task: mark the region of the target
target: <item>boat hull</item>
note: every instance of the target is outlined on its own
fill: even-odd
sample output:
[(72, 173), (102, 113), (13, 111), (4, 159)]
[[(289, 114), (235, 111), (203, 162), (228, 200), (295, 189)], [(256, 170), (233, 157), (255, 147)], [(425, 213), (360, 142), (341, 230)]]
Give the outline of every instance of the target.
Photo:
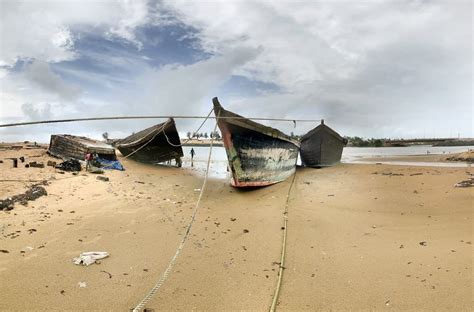
[[(222, 107), (214, 105), (216, 115), (218, 118), (218, 125), (221, 131), (230, 169), (232, 173), (232, 179), (231, 184), (235, 187), (257, 187), (271, 185), (283, 181), (295, 173), (299, 148), (298, 144), (292, 141), (277, 130), (256, 123), (245, 119), (240, 116), (224, 110)], [(241, 117), (243, 119), (232, 119), (228, 117)], [(223, 119), (218, 117), (227, 117)]]
[(116, 146), (122, 154), (124, 156), (140, 162), (149, 163), (158, 163), (180, 158), (183, 157), (183, 153), (178, 133), (173, 119), (169, 119), (167, 122), (151, 127), (130, 136), (119, 142)]
[(60, 134), (56, 135), (51, 135), (50, 144), (47, 152), (52, 156), (67, 160), (72, 158), (80, 160), (84, 160), (86, 153), (97, 153), (101, 158), (109, 160), (116, 160), (115, 149), (111, 145), (84, 137), (64, 134)]
[(331, 166), (340, 162), (343, 150), (344, 147), (347, 141), (336, 133), (331, 129), (323, 124), (303, 137), (301, 141), (301, 147), (300, 151), (302, 166), (315, 167)]

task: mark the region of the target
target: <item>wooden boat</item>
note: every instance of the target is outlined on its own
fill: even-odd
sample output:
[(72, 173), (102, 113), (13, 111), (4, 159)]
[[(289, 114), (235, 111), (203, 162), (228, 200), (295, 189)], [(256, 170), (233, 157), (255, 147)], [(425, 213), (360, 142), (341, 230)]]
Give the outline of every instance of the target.
[(101, 158), (108, 160), (116, 160), (115, 148), (109, 144), (84, 137), (65, 134), (60, 134), (56, 135), (51, 135), (50, 144), (47, 152), (52, 156), (67, 160), (72, 158), (84, 161), (86, 153), (96, 153)]
[(324, 124), (324, 120), (322, 120), (320, 125), (310, 131), (301, 138), (301, 147), (300, 151), (302, 166), (313, 167), (330, 166), (340, 162), (343, 148), (347, 143), (346, 139), (342, 137), (332, 129)]
[(179, 136), (175, 124), (174, 119), (169, 118), (166, 122), (152, 126), (117, 142), (116, 146), (122, 154), (122, 155), (141, 162), (150, 163), (156, 163), (163, 162), (175, 159), (178, 166), (181, 166), (181, 157), (183, 157), (183, 152)]
[(276, 129), (262, 125), (236, 114), (222, 108), (216, 96), (213, 100), (214, 112), (217, 118), (217, 122), (221, 132), (228, 159), (229, 166), (232, 173), (232, 185), (236, 187), (253, 187), (270, 185), (284, 180), (291, 176), (295, 171), (299, 148), (299, 142), (293, 139)]

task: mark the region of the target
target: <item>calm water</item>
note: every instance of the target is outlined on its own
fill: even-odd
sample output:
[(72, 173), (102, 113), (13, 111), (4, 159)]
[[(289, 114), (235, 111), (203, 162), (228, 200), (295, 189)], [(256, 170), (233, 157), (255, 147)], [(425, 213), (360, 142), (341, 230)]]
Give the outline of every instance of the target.
[[(348, 147), (344, 148), (341, 161), (344, 163), (372, 163), (379, 162), (387, 164), (414, 166), (427, 166), (450, 167), (467, 167), (468, 165), (464, 163), (421, 162), (391, 161), (384, 161), (382, 157), (401, 156), (423, 155), (432, 154), (447, 154), (463, 152), (474, 148), (474, 146), (452, 147), (434, 147), (427, 145), (418, 145), (420, 146), (398, 147), (364, 148), (356, 147)], [(214, 147), (212, 149), (211, 161), (209, 176), (215, 178), (230, 178), (230, 174), (227, 170), (227, 157), (224, 147)], [(199, 173), (204, 173), (206, 167), (209, 151), (209, 147), (192, 147), (196, 154), (193, 161), (194, 165), (191, 169)], [(190, 153), (191, 147), (186, 146), (182, 148), (184, 153), (183, 163), (183, 167), (187, 168), (191, 168), (191, 160)], [(373, 157), (381, 157), (376, 161), (368, 161), (365, 159)]]

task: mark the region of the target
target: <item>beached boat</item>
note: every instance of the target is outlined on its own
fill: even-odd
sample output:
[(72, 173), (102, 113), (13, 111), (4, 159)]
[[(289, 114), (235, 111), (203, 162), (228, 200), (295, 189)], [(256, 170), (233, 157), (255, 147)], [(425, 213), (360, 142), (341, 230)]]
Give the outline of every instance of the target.
[(176, 165), (181, 166), (181, 157), (183, 157), (183, 152), (179, 136), (175, 124), (174, 119), (170, 118), (166, 122), (152, 126), (117, 142), (116, 145), (122, 155), (141, 162), (152, 163), (158, 163), (172, 160), (176, 160)]
[(86, 153), (96, 153), (100, 158), (108, 160), (116, 160), (115, 148), (104, 142), (99, 141), (84, 137), (65, 134), (59, 134), (57, 135), (51, 135), (50, 144), (47, 152), (52, 156), (60, 158), (64, 160), (72, 159), (84, 160)]
[(217, 98), (213, 98), (214, 112), (217, 118), (217, 122), (221, 132), (228, 159), (229, 166), (232, 173), (232, 185), (236, 187), (253, 187), (270, 185), (284, 180), (291, 176), (295, 171), (299, 148), (299, 142), (293, 139), (276, 129), (262, 125), (236, 114), (222, 108)]
[(330, 166), (340, 162), (343, 148), (347, 143), (346, 139), (342, 137), (332, 129), (324, 124), (324, 120), (322, 120), (320, 125), (310, 131), (301, 138), (301, 146), (300, 151), (302, 166), (315, 167)]

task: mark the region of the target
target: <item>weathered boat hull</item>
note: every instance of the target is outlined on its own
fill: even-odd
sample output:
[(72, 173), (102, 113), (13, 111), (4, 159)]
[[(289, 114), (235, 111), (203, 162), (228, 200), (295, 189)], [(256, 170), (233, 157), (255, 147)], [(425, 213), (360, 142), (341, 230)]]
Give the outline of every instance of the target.
[(321, 124), (309, 132), (301, 138), (301, 146), (300, 151), (302, 166), (313, 167), (331, 166), (340, 162), (344, 146), (347, 144), (347, 140), (343, 138), (336, 132), (324, 124), (323, 120)]
[(180, 158), (183, 157), (183, 153), (178, 132), (177, 132), (174, 120), (171, 118), (164, 123), (156, 125), (131, 135), (124, 139), (119, 141), (116, 146), (122, 154), (122, 155), (140, 162), (149, 163), (158, 163)]
[(48, 153), (53, 156), (65, 160), (73, 158), (84, 161), (86, 153), (97, 153), (101, 158), (109, 160), (116, 160), (115, 149), (111, 145), (84, 137), (62, 134), (51, 135), (50, 144), (48, 149)]
[(277, 130), (254, 122), (234, 113), (224, 110), (216, 97), (213, 102), (218, 125), (221, 131), (230, 169), (232, 173), (232, 180), (231, 184), (236, 187), (254, 187), (271, 185), (285, 180), (295, 172), (299, 148), (298, 142), (293, 140), (284, 134)]

